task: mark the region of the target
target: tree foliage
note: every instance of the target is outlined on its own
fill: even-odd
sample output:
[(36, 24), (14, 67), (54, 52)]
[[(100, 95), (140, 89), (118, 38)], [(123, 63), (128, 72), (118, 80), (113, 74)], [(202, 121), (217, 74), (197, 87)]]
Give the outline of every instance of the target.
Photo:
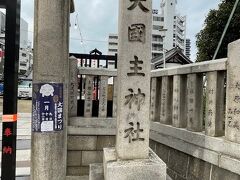
[[(235, 3), (235, 0), (224, 0), (219, 4), (219, 8), (216, 10), (210, 10), (205, 20), (204, 27), (200, 32), (196, 35), (197, 39), (196, 45), (198, 50), (197, 56), (197, 60), (198, 62), (203, 61), (212, 60), (213, 57), (219, 41), (221, 37), (224, 30), (224, 29), (232, 10)], [(228, 44), (240, 38), (240, 3), (238, 3), (238, 5), (224, 38), (221, 46), (219, 50), (218, 54), (216, 58), (218, 59), (227, 57), (227, 48)]]

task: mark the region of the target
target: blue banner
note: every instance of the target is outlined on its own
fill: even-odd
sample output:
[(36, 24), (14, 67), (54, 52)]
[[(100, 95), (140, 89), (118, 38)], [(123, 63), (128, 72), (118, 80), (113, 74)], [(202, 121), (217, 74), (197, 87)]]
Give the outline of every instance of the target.
[(54, 132), (63, 130), (63, 113), (64, 109), (63, 96), (63, 84), (61, 83), (35, 83), (33, 84), (32, 105), (32, 131), (35, 132)]

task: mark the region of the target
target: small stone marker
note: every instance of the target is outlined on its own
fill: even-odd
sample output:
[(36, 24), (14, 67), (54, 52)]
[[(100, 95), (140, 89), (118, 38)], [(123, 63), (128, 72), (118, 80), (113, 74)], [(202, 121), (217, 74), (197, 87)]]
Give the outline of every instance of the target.
[(229, 45), (228, 53), (228, 57), (227, 78), (227, 91), (226, 98), (227, 96), (226, 103), (226, 116), (225, 131), (225, 135), (228, 140), (238, 143), (240, 143), (240, 77), (239, 79), (240, 63), (239, 64), (240, 55), (239, 51), (240, 45), (240, 40), (237, 40)]

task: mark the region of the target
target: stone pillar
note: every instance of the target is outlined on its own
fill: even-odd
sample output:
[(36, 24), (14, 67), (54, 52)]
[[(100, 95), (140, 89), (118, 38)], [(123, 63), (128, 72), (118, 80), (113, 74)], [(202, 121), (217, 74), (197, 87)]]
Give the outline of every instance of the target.
[(205, 121), (205, 134), (211, 136), (222, 136), (223, 134), (224, 109), (225, 107), (224, 104), (224, 72), (220, 72), (214, 71), (216, 72), (211, 72), (207, 73), (207, 81), (206, 96), (206, 100)]
[(68, 111), (69, 117), (76, 117), (77, 115), (77, 105), (78, 101), (77, 99), (79, 94), (78, 91), (78, 74), (77, 59), (73, 57), (70, 57), (69, 60), (69, 75), (70, 79), (69, 92), (69, 113)]
[(93, 92), (93, 81), (94, 77), (89, 75), (86, 75), (85, 78), (86, 81), (84, 82), (86, 82), (85, 87), (85, 95), (84, 110), (84, 117), (90, 118), (91, 116), (92, 118), (92, 108)]
[[(51, 83), (51, 82), (63, 84), (63, 96), (64, 100), (63, 117), (63, 123), (64, 125), (63, 130), (52, 132), (32, 132), (31, 162), (31, 180), (65, 180), (66, 176), (66, 161), (67, 145), (66, 141), (67, 137), (68, 101), (68, 92), (69, 70), (69, 24), (70, 4), (70, 0), (35, 0), (35, 10), (34, 33), (34, 67), (33, 82), (34, 84), (43, 83)], [(40, 117), (38, 120), (41, 121)]]
[(203, 130), (203, 97), (203, 78), (202, 74), (191, 74), (187, 75), (187, 119), (187, 129), (191, 131), (200, 132)]
[(107, 100), (108, 96), (108, 76), (101, 76), (100, 81), (100, 89), (99, 104), (99, 117), (106, 118), (107, 116), (107, 102), (108, 98)]
[(240, 48), (240, 40), (238, 40), (228, 45), (228, 57), (227, 78), (227, 83), (226, 104), (226, 114), (225, 131), (225, 135), (228, 140), (238, 143), (240, 143), (240, 79), (239, 75), (240, 69), (240, 62), (239, 64), (240, 56), (239, 50)]
[(171, 125), (172, 123), (172, 98), (173, 93), (172, 88), (173, 86), (172, 81), (172, 77), (167, 76), (163, 76), (165, 77), (162, 77), (161, 96), (161, 104), (160, 119), (160, 123), (167, 124)]
[(114, 87), (113, 92), (113, 107), (112, 114), (113, 118), (116, 118), (117, 114), (117, 77), (113, 77), (113, 89)]
[(160, 108), (159, 104), (160, 102), (158, 97), (162, 96), (161, 95), (161, 90), (160, 86), (161, 88), (160, 82), (158, 78), (152, 78), (151, 81), (151, 95), (150, 112), (150, 120), (153, 121), (159, 121), (160, 117)]
[(117, 112), (117, 132), (116, 149), (104, 149), (104, 166), (105, 180), (121, 180), (125, 179), (138, 180), (144, 180), (148, 179), (155, 180), (161, 180), (166, 179), (166, 165), (153, 153), (149, 149), (149, 130), (150, 122), (149, 118), (150, 98), (150, 70), (151, 48), (152, 14), (152, 1), (124, 0), (119, 0), (119, 34), (118, 55), (118, 90), (117, 103), (118, 107)]
[[(117, 119), (118, 123), (117, 130), (117, 135), (116, 148), (119, 159), (143, 159), (148, 157), (149, 149), (148, 150), (149, 138), (149, 124), (150, 92), (150, 70), (151, 48), (151, 28), (152, 24), (151, 17), (152, 19), (151, 10), (151, 1), (141, 2), (125, 0), (126, 1), (120, 1), (119, 14), (119, 26), (118, 63), (118, 102)], [(141, 7), (147, 8), (147, 12), (141, 9)]]
[(187, 97), (186, 99), (187, 91), (186, 87), (187, 85), (187, 80), (184, 75), (175, 75), (173, 79), (173, 103), (172, 107), (173, 115), (173, 126), (179, 128), (186, 128), (187, 124), (187, 102), (186, 104)]

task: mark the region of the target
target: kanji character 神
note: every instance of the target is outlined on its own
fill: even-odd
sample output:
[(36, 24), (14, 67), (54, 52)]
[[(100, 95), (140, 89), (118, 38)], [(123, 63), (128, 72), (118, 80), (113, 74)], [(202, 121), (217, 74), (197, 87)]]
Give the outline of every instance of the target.
[(131, 93), (129, 95), (125, 96), (126, 101), (125, 104), (126, 105), (128, 104), (129, 105), (129, 109), (133, 108), (132, 107), (132, 104), (136, 104), (137, 106), (137, 110), (140, 111), (141, 105), (144, 103), (145, 99), (145, 94), (141, 92), (141, 90), (142, 89), (138, 88), (138, 92), (136, 95), (133, 90), (133, 89), (132, 90), (131, 88), (127, 90)]

